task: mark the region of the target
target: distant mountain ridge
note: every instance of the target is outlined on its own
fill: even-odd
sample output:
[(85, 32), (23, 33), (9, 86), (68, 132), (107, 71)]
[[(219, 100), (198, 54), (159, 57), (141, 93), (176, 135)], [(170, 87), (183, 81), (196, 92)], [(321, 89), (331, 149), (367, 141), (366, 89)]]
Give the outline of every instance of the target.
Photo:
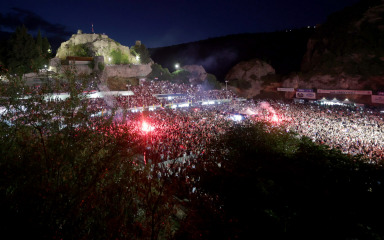
[(184, 65), (202, 65), (208, 73), (214, 74), (219, 81), (223, 82), (226, 75), (231, 68), (239, 62), (257, 58), (262, 60), (272, 65), (276, 70), (276, 74), (288, 74), (292, 72), (300, 71), (301, 62), (306, 50), (306, 46), (308, 39), (313, 35), (315, 28), (307, 28), (266, 33), (251, 33), (237, 34), (220, 37), (212, 38), (195, 42), (187, 43), (165, 47), (155, 48), (149, 49), (151, 57), (155, 62), (167, 68), (171, 71), (175, 71), (174, 64), (177, 63)]
[[(248, 91), (246, 95), (251, 97), (272, 95), (276, 95), (276, 87), (301, 88), (350, 89), (363, 90), (384, 91), (384, 0), (362, 0), (356, 4), (330, 15), (324, 23), (318, 25), (314, 28), (305, 28), (296, 30), (267, 33), (253, 33), (232, 35), (195, 42), (160, 48), (150, 49), (152, 59), (164, 67), (168, 67), (173, 72), (173, 63), (202, 65), (208, 73), (216, 75), (219, 81), (230, 80), (229, 85), (235, 87), (240, 84), (231, 84), (231, 79), (226, 79), (227, 74), (237, 71), (235, 80), (245, 86), (249, 85), (253, 88), (238, 88), (238, 92)], [(241, 65), (237, 65), (237, 70), (232, 68), (237, 64), (243, 62), (250, 70), (253, 67), (247, 65), (258, 62), (251, 59), (257, 59), (263, 62), (259, 67), (270, 65), (274, 69), (276, 74), (271, 74), (256, 78), (244, 73)], [(343, 96), (360, 101), (370, 103), (370, 98), (362, 99), (358, 96)]]

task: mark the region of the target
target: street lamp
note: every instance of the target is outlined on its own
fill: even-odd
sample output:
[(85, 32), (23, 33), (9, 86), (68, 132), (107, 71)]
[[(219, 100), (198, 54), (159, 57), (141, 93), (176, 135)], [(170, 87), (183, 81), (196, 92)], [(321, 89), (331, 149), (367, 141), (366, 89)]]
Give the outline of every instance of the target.
[(176, 70), (179, 69), (180, 66), (179, 63), (176, 63), (175, 66)]

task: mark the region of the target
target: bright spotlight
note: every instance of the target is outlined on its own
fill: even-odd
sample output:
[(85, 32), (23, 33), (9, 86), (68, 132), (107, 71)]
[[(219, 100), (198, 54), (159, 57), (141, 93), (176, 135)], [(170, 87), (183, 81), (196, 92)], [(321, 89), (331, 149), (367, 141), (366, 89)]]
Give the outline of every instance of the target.
[(175, 66), (176, 69), (179, 69), (180, 66), (179, 63), (176, 63)]
[(236, 115), (232, 115), (230, 118), (234, 121), (237, 121), (238, 122), (242, 120), (243, 120), (243, 116), (242, 115), (234, 114)]
[(279, 122), (279, 119), (275, 113), (272, 118), (272, 121), (275, 122)]
[(150, 125), (146, 122), (144, 121), (142, 124), (142, 128), (141, 128), (143, 132), (147, 133), (153, 130), (154, 128), (154, 127)]

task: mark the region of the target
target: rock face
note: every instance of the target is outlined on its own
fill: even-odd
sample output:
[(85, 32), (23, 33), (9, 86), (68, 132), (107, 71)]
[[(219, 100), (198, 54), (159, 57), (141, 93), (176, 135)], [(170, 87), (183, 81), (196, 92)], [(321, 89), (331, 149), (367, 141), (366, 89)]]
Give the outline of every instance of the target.
[(207, 75), (207, 73), (203, 66), (199, 65), (186, 65), (181, 68), (191, 73), (192, 78), (190, 80), (191, 83), (195, 83), (197, 84), (201, 83), (206, 79)]
[(148, 75), (152, 70), (151, 68), (151, 64), (145, 64), (141, 65), (120, 65), (106, 66), (104, 71), (107, 77), (144, 77)]
[(343, 72), (350, 75), (359, 75), (370, 76), (383, 74), (384, 60), (384, 47), (382, 43), (384, 35), (384, 1), (370, 1), (361, 1), (354, 5), (329, 16), (327, 21), (316, 29), (315, 33), (309, 40), (307, 44), (307, 51), (304, 56), (301, 67), (301, 72), (310, 72), (339, 74)]
[(308, 89), (306, 88), (325, 89), (352, 89), (350, 90), (365, 89), (365, 83), (360, 83), (360, 77), (342, 75), (338, 76), (324, 75), (317, 75), (313, 76), (308, 79), (304, 79), (297, 75), (296, 75), (284, 80), (282, 86), (284, 87), (297, 88), (301, 88)]
[[(229, 88), (240, 96), (250, 98), (255, 96), (259, 94), (262, 89), (262, 82), (261, 77), (268, 75), (272, 75), (275, 74), (275, 69), (270, 65), (263, 61), (256, 59), (251, 59), (253, 60), (241, 62), (234, 66), (225, 77), (225, 80), (228, 81)], [(242, 82), (251, 87), (246, 89), (242, 88), (234, 87), (236, 82)]]
[(131, 53), (129, 47), (122, 45), (111, 39), (107, 35), (101, 34), (82, 34), (80, 30), (77, 34), (73, 34), (71, 38), (67, 41), (62, 43), (57, 51), (56, 58), (64, 59), (68, 56), (76, 56), (76, 53), (74, 51), (75, 46), (83, 45), (87, 52), (87, 55), (92, 57), (99, 56), (103, 56), (106, 64), (110, 64), (112, 56), (113, 57), (111, 53), (115, 50), (128, 57), (129, 63), (137, 63), (138, 61)]

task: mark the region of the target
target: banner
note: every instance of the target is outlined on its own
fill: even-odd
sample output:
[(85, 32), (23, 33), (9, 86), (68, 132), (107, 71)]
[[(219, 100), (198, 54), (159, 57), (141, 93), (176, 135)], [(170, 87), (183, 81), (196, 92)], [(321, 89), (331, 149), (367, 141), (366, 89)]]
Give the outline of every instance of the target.
[(277, 88), (277, 91), (294, 92), (294, 88)]
[(371, 102), (373, 103), (377, 103), (384, 104), (384, 96), (382, 95), (372, 95), (371, 98)]
[(298, 89), (295, 91), (300, 92), (314, 92), (314, 90), (312, 89)]
[(347, 94), (364, 95), (372, 95), (372, 91), (370, 90), (331, 90), (319, 89), (318, 88), (317, 93), (325, 93), (342, 94)]
[(312, 92), (296, 92), (296, 98), (307, 99), (316, 99), (316, 93)]

